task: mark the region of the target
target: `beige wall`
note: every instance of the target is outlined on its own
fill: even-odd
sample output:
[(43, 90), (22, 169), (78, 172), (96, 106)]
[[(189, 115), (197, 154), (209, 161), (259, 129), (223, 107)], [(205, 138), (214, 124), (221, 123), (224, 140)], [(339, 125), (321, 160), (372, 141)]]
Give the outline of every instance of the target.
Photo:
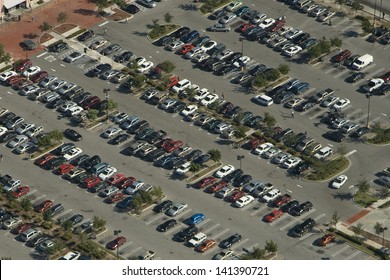
[[(0, 0), (0, 12), (2, 16), (3, 14), (3, 10), (4, 0)], [(31, 1), (32, 4), (33, 3), (37, 2), (39, 0), (26, 0), (26, 6), (29, 7)], [(46, 3), (48, 0), (45, 0)]]

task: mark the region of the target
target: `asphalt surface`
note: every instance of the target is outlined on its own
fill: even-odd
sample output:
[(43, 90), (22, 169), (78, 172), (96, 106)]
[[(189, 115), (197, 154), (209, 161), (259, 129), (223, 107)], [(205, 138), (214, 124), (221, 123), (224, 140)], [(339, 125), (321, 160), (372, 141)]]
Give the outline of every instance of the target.
[[(347, 143), (351, 165), (345, 173), (350, 178), (345, 186), (339, 191), (328, 188), (328, 183), (311, 183), (285, 177), (286, 171), (243, 150), (237, 150), (218, 144), (217, 135), (208, 133), (183, 121), (177, 114), (171, 115), (126, 94), (115, 92), (115, 86), (99, 79), (84, 76), (85, 71), (97, 63), (87, 58), (72, 64), (61, 62), (69, 51), (58, 55), (43, 54), (33, 59), (36, 64), (53, 74), (82, 86), (89, 92), (103, 97), (102, 88), (111, 88), (110, 96), (119, 104), (120, 111), (140, 116), (150, 122), (153, 127), (165, 130), (172, 138), (181, 140), (194, 148), (199, 148), (205, 151), (214, 148), (221, 150), (223, 163), (238, 166), (237, 155), (245, 155), (242, 165), (244, 171), (259, 179), (272, 183), (283, 192), (288, 192), (300, 201), (312, 200), (315, 209), (306, 216), (316, 219), (318, 224), (327, 223), (335, 210), (343, 221), (360, 210), (349, 198), (354, 189), (353, 185), (363, 178), (374, 179), (374, 174), (384, 168), (387, 162), (386, 149), (360, 144)], [(161, 187), (170, 200), (187, 202), (191, 210), (184, 213), (180, 219), (197, 212), (206, 213), (207, 221), (200, 227), (218, 241), (236, 232), (242, 233), (244, 240), (234, 250), (250, 249), (254, 246), (263, 246), (266, 240), (273, 240), (278, 244), (281, 255), (286, 259), (317, 259), (327, 257), (334, 259), (367, 259), (366, 255), (354, 251), (344, 244), (336, 244), (323, 252), (312, 243), (321, 236), (321, 232), (315, 232), (300, 239), (286, 238), (286, 232), (299, 221), (287, 215), (270, 226), (261, 221), (261, 217), (273, 210), (257, 202), (241, 211), (201, 191), (187, 186), (185, 182), (170, 179), (170, 171), (157, 168), (146, 162), (119, 154), (122, 148), (109, 145), (98, 135), (109, 125), (105, 124), (90, 131), (80, 130), (85, 138), (77, 145), (90, 155), (99, 154), (106, 161), (117, 167), (118, 171)], [(81, 213), (90, 218), (94, 216), (104, 217), (108, 222), (109, 231), (98, 238), (102, 245), (114, 238), (113, 230), (118, 229), (131, 241), (120, 250), (123, 257), (133, 257), (149, 249), (156, 251), (161, 259), (208, 259), (220, 250), (215, 249), (205, 254), (200, 254), (170, 240), (174, 230), (168, 234), (159, 233), (153, 229), (167, 217), (148, 212), (137, 218), (114, 212), (111, 206), (102, 203), (101, 199), (51, 174), (12, 154), (9, 149), (1, 145), (0, 149), (7, 163), (1, 165), (1, 171), (20, 178), (38, 191), (32, 194), (35, 203), (50, 198), (63, 203), (68, 209), (64, 215)], [(226, 99), (248, 110), (260, 115), (267, 111), (274, 115), (283, 128), (291, 127), (295, 131), (305, 131), (324, 145), (331, 144), (321, 136), (328, 129), (323, 125), (315, 126), (319, 112), (296, 113), (294, 119), (290, 119), (290, 112), (277, 104), (265, 109), (251, 102), (252, 93), (247, 94), (224, 78), (192, 68), (190, 62), (151, 44), (145, 37), (136, 35), (146, 31), (146, 24), (168, 11), (174, 16), (173, 21), (202, 31), (213, 23), (195, 11), (186, 11), (179, 7), (185, 1), (173, 1), (168, 5), (161, 5), (151, 10), (143, 11), (127, 24), (109, 23), (103, 26), (109, 30), (106, 38), (121, 45), (123, 49), (128, 49), (153, 61), (155, 65), (167, 59), (172, 60), (176, 66), (175, 73), (201, 86), (225, 95)], [(287, 62), (291, 68), (291, 76), (310, 82), (314, 89), (309, 94), (330, 86), (336, 90), (336, 95), (350, 98), (352, 103), (348, 112), (364, 122), (367, 102), (363, 94), (355, 92), (359, 84), (351, 86), (343, 81), (350, 71), (326, 63), (316, 67), (291, 62), (266, 47), (255, 42), (244, 42), (244, 53), (250, 56), (253, 60), (274, 67)], [(299, 13), (278, 2), (260, 1), (255, 7), (274, 17), (285, 14), (289, 25), (296, 26), (318, 38), (343, 34), (343, 47), (348, 48), (354, 53), (370, 53), (374, 55), (375, 62), (367, 68), (368, 76), (374, 76), (386, 71), (386, 62), (379, 57), (386, 57), (386, 47), (370, 44), (359, 38), (344, 36), (360, 30), (356, 23), (343, 19), (334, 19), (332, 26), (323, 25), (306, 16)], [(67, 120), (58, 118), (58, 114), (45, 108), (38, 102), (32, 102), (7, 89), (2, 96), (2, 104), (30, 121), (44, 126), (46, 130), (68, 128)], [(388, 98), (373, 98), (371, 120), (387, 123)], [(219, 42), (223, 42), (234, 51), (240, 51), (242, 46), (235, 31), (227, 34), (206, 34)], [(103, 27), (96, 27), (97, 33), (102, 33)], [(376, 159), (374, 164), (366, 158)]]

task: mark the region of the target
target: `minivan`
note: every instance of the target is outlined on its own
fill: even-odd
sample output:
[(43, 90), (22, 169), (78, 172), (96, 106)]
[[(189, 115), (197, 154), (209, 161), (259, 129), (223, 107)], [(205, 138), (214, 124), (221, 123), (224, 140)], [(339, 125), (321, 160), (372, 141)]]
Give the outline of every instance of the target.
[(187, 79), (182, 79), (184, 80), (179, 81), (176, 85), (172, 87), (172, 91), (176, 92), (177, 93), (191, 86), (191, 82)]
[(107, 167), (111, 167), (109, 166), (111, 165), (105, 162), (103, 162), (96, 164), (92, 169), (92, 173), (97, 175), (104, 171)]
[(313, 156), (318, 159), (323, 159), (331, 155), (332, 153), (332, 149), (329, 147), (325, 147), (321, 149)]
[(41, 232), (33, 228), (31, 228), (25, 231), (26, 232), (21, 233), (20, 238), (22, 241), (26, 242), (35, 237)]
[(299, 153), (300, 152), (304, 151), (307, 147), (313, 143), (314, 143), (315, 140), (313, 138), (309, 138), (307, 137), (305, 138), (297, 144), (296, 149)]
[(303, 82), (298, 84), (297, 84), (291, 88), (291, 90), (294, 94), (299, 95), (305, 92), (311, 88), (309, 87), (311, 87), (309, 83)]
[(264, 106), (269, 106), (273, 104), (273, 99), (270, 97), (266, 95), (262, 95), (257, 98), (258, 103)]

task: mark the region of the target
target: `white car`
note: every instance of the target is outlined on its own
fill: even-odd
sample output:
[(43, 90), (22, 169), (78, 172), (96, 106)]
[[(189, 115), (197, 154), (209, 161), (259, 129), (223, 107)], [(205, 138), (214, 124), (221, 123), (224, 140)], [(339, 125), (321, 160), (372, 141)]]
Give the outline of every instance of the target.
[(57, 91), (60, 88), (66, 84), (66, 81), (62, 80), (58, 80), (58, 79), (54, 81), (49, 85), (49, 89), (53, 91)]
[(285, 152), (280, 152), (282, 153), (278, 153), (275, 157), (272, 158), (272, 162), (276, 164), (282, 164), (292, 156), (290, 154)]
[(59, 111), (64, 113), (66, 112), (73, 107), (78, 106), (77, 103), (76, 103), (72, 101), (68, 101), (62, 105), (58, 108)]
[(228, 15), (227, 15), (220, 19), (219, 22), (221, 24), (225, 24), (229, 23), (233, 21), (237, 18), (237, 15), (235, 14), (230, 14)]
[(217, 94), (213, 93), (210, 94), (205, 97), (205, 98), (200, 101), (200, 104), (204, 106), (207, 106), (211, 104), (217, 100), (219, 98)]
[(205, 88), (203, 88), (199, 90), (193, 98), (195, 101), (199, 101), (203, 99), (210, 94), (209, 90)]
[(5, 127), (0, 126), (0, 136), (1, 136), (8, 132), (8, 129)]
[(26, 131), (25, 135), (31, 138), (39, 134), (43, 131), (43, 127), (41, 126), (36, 127), (31, 128), (27, 131)]
[(21, 134), (25, 134), (29, 129), (30, 131), (30, 129), (35, 127), (35, 124), (32, 124), (24, 122), (16, 129), (16, 133)]
[(290, 157), (290, 158), (283, 162), (282, 166), (287, 169), (292, 168), (299, 164), (302, 160), (301, 158), (297, 157)]
[(70, 160), (76, 157), (82, 153), (82, 149), (77, 147), (75, 148), (74, 148), (66, 152), (63, 156), (65, 159), (69, 161)]
[(341, 132), (344, 133), (349, 133), (354, 130), (358, 128), (359, 126), (358, 124), (351, 122), (347, 122), (347, 123), (343, 125), (340, 129)]
[(278, 33), (278, 34), (282, 36), (284, 35), (293, 29), (293, 27), (289, 26), (284, 26), (276, 32)]
[(269, 18), (265, 19), (262, 23), (259, 24), (259, 28), (264, 29), (268, 28), (269, 27), (273, 24), (275, 23), (275, 19), (271, 18)]
[(147, 61), (145, 57), (139, 56), (141, 57), (137, 57), (135, 60), (136, 64), (139, 66)]
[(302, 30), (298, 29), (293, 29), (291, 30), (285, 34), (285, 37), (290, 40), (296, 37), (303, 32)]
[(200, 53), (196, 55), (192, 58), (192, 62), (197, 63), (201, 62), (211, 57), (209, 56), (211, 55), (209, 55), (205, 53)]
[(232, 165), (226, 165), (222, 167), (215, 173), (215, 177), (220, 178), (221, 178), (229, 174), (235, 170), (234, 166)]
[(258, 14), (251, 19), (251, 23), (255, 24), (259, 24), (260, 23), (267, 18), (267, 15), (265, 14)]
[(332, 127), (336, 129), (339, 129), (340, 128), (349, 122), (347, 119), (339, 118), (335, 120), (332, 123)]
[(154, 65), (154, 63), (150, 61), (147, 61), (138, 66), (137, 71), (137, 72), (144, 73), (150, 70)]
[(248, 205), (254, 201), (254, 197), (250, 195), (246, 195), (237, 200), (234, 204), (236, 207), (241, 208), (247, 205)]
[(283, 53), (285, 56), (292, 57), (302, 51), (302, 47), (298, 46), (292, 46), (283, 51)]
[(167, 215), (173, 217), (184, 211), (186, 208), (187, 210), (188, 205), (184, 203), (178, 203), (174, 205), (173, 206), (172, 208), (168, 210)]
[(178, 40), (176, 41), (175, 41), (171, 43), (167, 46), (166, 45), (166, 50), (173, 51), (177, 50), (179, 48), (183, 45), (185, 44), (182, 41)]
[(111, 127), (109, 128), (105, 131), (103, 132), (102, 136), (105, 138), (110, 138), (119, 134), (122, 130), (120, 128), (116, 127)]
[(263, 196), (262, 197), (263, 200), (268, 203), (269, 202), (273, 201), (274, 199), (280, 195), (281, 195), (281, 191), (278, 189), (273, 189), (267, 193)]
[(14, 138), (14, 139), (7, 143), (7, 146), (10, 148), (14, 148), (19, 145), (27, 141), (28, 139), (28, 137), (24, 135), (19, 135)]
[(331, 187), (337, 189), (338, 189), (345, 184), (348, 178), (346, 175), (339, 175), (336, 179), (335, 178), (331, 184)]
[(385, 83), (383, 79), (376, 78), (378, 79), (372, 79), (362, 88), (367, 92), (372, 92), (380, 87)]
[(108, 43), (108, 41), (107, 40), (102, 38), (102, 39), (97, 40), (90, 45), (89, 48), (94, 49), (92, 50), (96, 50), (102, 47)]
[(82, 113), (85, 110), (80, 106), (76, 106), (72, 107), (65, 112), (70, 116), (76, 116)]
[(337, 110), (338, 110), (342, 109), (346, 107), (351, 103), (349, 99), (345, 98), (341, 98), (343, 99), (338, 100), (332, 107)]
[(81, 253), (77, 251), (71, 251), (69, 252), (63, 256), (58, 259), (60, 260), (78, 260), (78, 259), (81, 255)]
[(242, 5), (242, 2), (240, 1), (235, 1), (231, 3), (225, 7), (226, 12), (227, 11), (230, 11), (231, 12), (235, 10)]
[(234, 255), (234, 251), (229, 250), (227, 251), (223, 251), (217, 254), (212, 258), (215, 260), (224, 260), (228, 259), (232, 256)]
[(184, 116), (188, 116), (190, 114), (194, 113), (198, 110), (198, 106), (196, 105), (188, 105), (187, 107), (180, 112), (180, 114)]
[(84, 58), (84, 54), (80, 52), (75, 51), (75, 52), (72, 53), (64, 59), (64, 61), (69, 63), (74, 62), (82, 58), (83, 56)]
[(120, 189), (116, 187), (110, 187), (104, 190), (99, 193), (99, 196), (104, 197), (108, 197), (112, 195), (120, 192)]
[(23, 76), (25, 77), (29, 77), (41, 71), (41, 68), (38, 66), (33, 66), (29, 68), (22, 73)]
[(118, 170), (114, 167), (107, 167), (106, 169), (102, 171), (99, 175), (99, 178), (103, 181), (108, 179), (114, 175), (117, 171)]
[(217, 42), (212, 40), (209, 41), (205, 43), (205, 44), (201, 46), (201, 49), (204, 51), (202, 52), (206, 52), (214, 48), (217, 44)]
[(204, 52), (205, 51), (201, 48), (203, 47), (196, 47), (194, 48), (190, 51), (184, 55), (185, 58), (190, 59), (197, 55), (198, 55)]
[(340, 98), (341, 97), (335, 96), (330, 96), (328, 97), (321, 102), (320, 105), (322, 107), (329, 107), (336, 103)]
[(273, 147), (275, 146), (271, 143), (267, 142), (265, 143), (264, 143), (260, 145), (255, 149), (254, 148), (253, 153), (257, 155), (261, 155), (266, 152)]
[(22, 223), (22, 220), (18, 218), (12, 218), (10, 219), (9, 219), (3, 222), (3, 227), (6, 229), (10, 229), (14, 228), (18, 225)]
[(275, 148), (277, 147), (273, 147), (271, 148), (267, 151), (262, 154), (263, 157), (267, 159), (273, 158), (275, 156), (282, 151), (279, 150), (281, 149)]
[(9, 78), (17, 75), (18, 74), (14, 71), (7, 71), (3, 73), (0, 76), (0, 81), (3, 82), (7, 80)]
[[(120, 72), (119, 70), (109, 70), (100, 75), (100, 78), (104, 80), (109, 80), (117, 76)], [(124, 74), (125, 76), (127, 75), (125, 74)]]
[(220, 53), (216, 56), (216, 59), (221, 60), (223, 60), (233, 54), (233, 51), (229, 49), (225, 50)]
[(250, 60), (251, 59), (247, 56), (243, 56), (241, 57), (236, 61), (232, 64), (236, 67), (242, 67), (246, 65)]

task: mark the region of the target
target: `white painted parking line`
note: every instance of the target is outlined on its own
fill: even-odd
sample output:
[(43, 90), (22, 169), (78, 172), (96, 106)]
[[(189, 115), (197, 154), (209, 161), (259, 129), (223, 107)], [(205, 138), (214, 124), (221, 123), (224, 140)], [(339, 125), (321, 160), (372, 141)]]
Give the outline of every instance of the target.
[(67, 210), (61, 213), (62, 214), (58, 216), (54, 219), (58, 221), (60, 220), (64, 217), (73, 210), (71, 209), (67, 209)]
[(346, 245), (346, 246), (342, 248), (333, 254), (332, 253), (331, 257), (335, 257), (341, 253), (351, 247), (348, 245)]
[(215, 224), (215, 225), (203, 231), (203, 233), (207, 234), (208, 232), (212, 232), (211, 231), (221, 225), (219, 224)]
[(37, 58), (39, 58), (45, 55), (46, 54), (48, 53), (46, 52), (44, 52), (42, 53), (38, 55), (37, 54)]
[(277, 224), (284, 220), (289, 216), (288, 214), (284, 214), (283, 216), (271, 223), (271, 226), (275, 227)]
[(337, 78), (350, 71), (349, 70), (349, 69), (346, 68), (344, 71), (342, 71), (339, 73), (333, 76), (336, 78)]
[(181, 230), (180, 228), (184, 227), (186, 225), (182, 223), (178, 223), (176, 226), (168, 231), (164, 232), (164, 234), (165, 236), (170, 234), (173, 233), (173, 232), (179, 230), (177, 229)]
[(25, 197), (28, 197), (37, 192), (37, 190), (35, 189), (31, 191), (27, 194), (26, 195)]
[(135, 249), (128, 253), (125, 254), (131, 255), (138, 251), (142, 249), (142, 247), (139, 247)]
[(188, 209), (188, 210), (181, 213), (175, 216), (176, 220), (177, 220), (181, 217), (187, 214), (192, 211), (192, 209)]
[(242, 247), (243, 245), (249, 241), (249, 240), (250, 239), (246, 238), (242, 240), (241, 241), (241, 242), (235, 244), (229, 249), (234, 250), (238, 248), (238, 247)]
[(285, 229), (290, 227), (295, 223), (298, 221), (295, 219), (294, 220), (280, 228), (280, 231), (286, 230)]
[(315, 233), (311, 232), (307, 234), (306, 234), (299, 239), (301, 241), (305, 240), (306, 239), (314, 234)]
[(125, 248), (129, 247), (134, 242), (131, 241), (125, 244), (120, 247), (119, 252), (121, 255), (125, 253), (126, 252), (123, 252)]
[(367, 70), (368, 70), (376, 66), (376, 64), (375, 63), (371, 63), (371, 64), (365, 67), (364, 69), (367, 74)]
[(345, 155), (347, 157), (355, 153), (356, 151), (357, 153), (357, 150), (353, 150), (349, 152)]
[(31, 201), (32, 205), (33, 204), (37, 201), (47, 196), (44, 194), (42, 194), (42, 195), (38, 197)]
[(373, 125), (380, 120), (380, 117), (377, 117), (375, 118), (371, 120), (370, 119), (370, 124)]
[[(332, 24), (333, 28), (337, 27), (347, 22), (348, 20), (349, 22), (349, 18), (345, 17), (347, 18), (342, 18), (344, 19), (339, 22), (335, 24)], [(349, 23), (348, 26), (349, 28)]]
[(221, 236), (229, 231), (229, 228), (226, 229), (212, 236), (211, 235), (211, 239), (215, 240), (220, 236)]
[(250, 252), (254, 250), (256, 248), (260, 248), (258, 247), (259, 245), (260, 244), (256, 243), (251, 246), (247, 248), (243, 248), (243, 251)]
[(384, 72), (385, 68), (381, 68), (376, 71), (369, 73), (368, 77), (375, 77), (379, 76), (378, 74), (382, 72)]
[(356, 186), (352, 185), (348, 187), (350, 188), (348, 189), (354, 188)]
[[(242, 211), (246, 211), (248, 209), (252, 207), (252, 208), (257, 207), (253, 204), (251, 203), (247, 205), (246, 206), (241, 208), (240, 210)], [(258, 204), (260, 204), (259, 202)]]
[(163, 214), (159, 214), (161, 215), (157, 215), (152, 219), (146, 222), (145, 224), (148, 225), (152, 224), (152, 223), (161, 218), (165, 215)]
[(315, 218), (314, 219), (316, 222), (322, 218), (323, 217), (327, 215), (324, 213), (321, 214)]
[(250, 216), (254, 216), (259, 213), (263, 210), (268, 207), (267, 205), (263, 205), (263, 206), (258, 209), (259, 210), (253, 211), (250, 215)]
[(363, 111), (361, 110), (363, 109), (359, 108), (358, 109), (349, 114), (348, 115), (349, 120), (350, 119), (355, 115)]
[(109, 23), (109, 21), (106, 21), (101, 24), (97, 26), (101, 27)]
[(13, 94), (13, 93), (9, 91), (6, 92), (11, 95)]
[(330, 73), (335, 71), (339, 68), (337, 67), (333, 67), (324, 72), (327, 74), (331, 74)]
[(359, 250), (356, 251), (352, 254), (346, 258), (345, 259), (345, 260), (349, 260), (355, 257), (356, 256), (362, 252)]
[(316, 118), (325, 112), (325, 111), (322, 107), (321, 110), (317, 113), (310, 117), (308, 118), (311, 120)]

